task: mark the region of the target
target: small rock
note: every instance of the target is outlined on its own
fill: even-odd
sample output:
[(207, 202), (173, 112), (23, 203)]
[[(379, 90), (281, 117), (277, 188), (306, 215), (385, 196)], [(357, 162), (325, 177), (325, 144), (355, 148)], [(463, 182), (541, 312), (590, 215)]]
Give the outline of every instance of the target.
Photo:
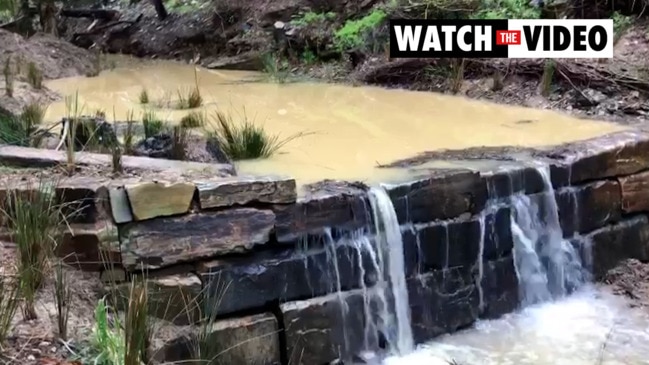
[(28, 355), (27, 360), (34, 361), (35, 359), (36, 358), (32, 355)]

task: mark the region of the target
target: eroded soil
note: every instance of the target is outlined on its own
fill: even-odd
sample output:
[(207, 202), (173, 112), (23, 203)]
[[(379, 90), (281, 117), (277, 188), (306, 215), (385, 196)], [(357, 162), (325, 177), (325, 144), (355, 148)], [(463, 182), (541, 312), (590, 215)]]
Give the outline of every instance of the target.
[(620, 295), (627, 297), (631, 300), (632, 305), (638, 307), (649, 308), (649, 263), (644, 263), (634, 259), (629, 259), (622, 262), (616, 267), (608, 272), (604, 278), (604, 282), (611, 287), (614, 293)]

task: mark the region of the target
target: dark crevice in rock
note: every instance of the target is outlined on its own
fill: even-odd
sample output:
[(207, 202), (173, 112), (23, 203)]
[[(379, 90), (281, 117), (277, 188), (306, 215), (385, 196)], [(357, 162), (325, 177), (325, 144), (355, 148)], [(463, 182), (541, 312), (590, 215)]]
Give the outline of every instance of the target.
[(288, 350), (285, 324), (284, 317), (283, 313), (280, 307), (280, 301), (273, 301), (269, 306), (268, 311), (274, 315), (277, 320), (278, 326), (278, 336), (280, 348), (280, 359), (282, 365), (290, 365), (290, 354), (288, 354)]

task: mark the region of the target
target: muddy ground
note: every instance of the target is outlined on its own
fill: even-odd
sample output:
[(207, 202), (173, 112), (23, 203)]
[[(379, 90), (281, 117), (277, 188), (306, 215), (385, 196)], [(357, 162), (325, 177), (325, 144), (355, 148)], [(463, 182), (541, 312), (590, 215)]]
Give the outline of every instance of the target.
[(615, 294), (621, 295), (629, 298), (632, 306), (646, 308), (649, 310), (649, 263), (644, 263), (634, 259), (630, 259), (622, 262), (615, 268), (609, 271), (604, 278), (604, 282), (612, 288)]

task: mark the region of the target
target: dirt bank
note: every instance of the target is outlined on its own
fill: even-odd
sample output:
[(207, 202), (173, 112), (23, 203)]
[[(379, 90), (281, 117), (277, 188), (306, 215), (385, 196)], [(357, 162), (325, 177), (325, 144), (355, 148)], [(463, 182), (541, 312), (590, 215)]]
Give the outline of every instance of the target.
[[(36, 102), (49, 102), (57, 100), (60, 96), (49, 90), (45, 86), (37, 87), (29, 79), (31, 64), (33, 64), (33, 75), (44, 80), (75, 76), (96, 74), (96, 57), (87, 50), (73, 45), (66, 41), (46, 34), (37, 34), (29, 38), (25, 38), (17, 34), (0, 29), (0, 64), (3, 69), (8, 71), (13, 82), (13, 96), (8, 96), (5, 72), (0, 75), (0, 108), (15, 114), (19, 113), (25, 105)], [(9, 59), (9, 69), (6, 68)]]
[(633, 306), (645, 307), (649, 308), (649, 263), (643, 263), (634, 259), (630, 259), (622, 262), (615, 268), (609, 271), (603, 281), (610, 286), (616, 294), (625, 296), (630, 298)]

